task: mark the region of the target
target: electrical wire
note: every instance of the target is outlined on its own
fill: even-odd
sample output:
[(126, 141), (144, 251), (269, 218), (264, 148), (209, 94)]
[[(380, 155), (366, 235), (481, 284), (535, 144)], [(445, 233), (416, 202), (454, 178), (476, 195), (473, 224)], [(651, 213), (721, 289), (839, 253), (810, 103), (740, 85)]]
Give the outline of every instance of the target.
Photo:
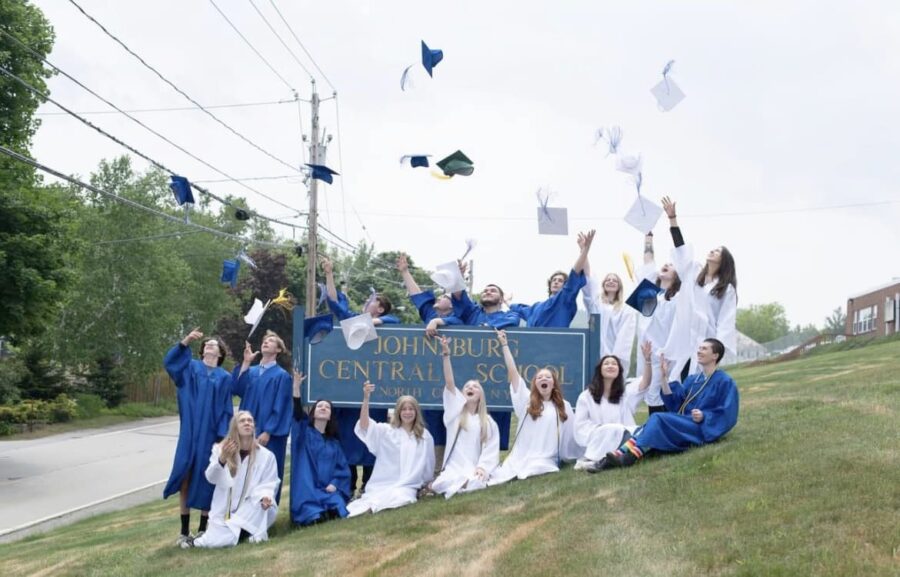
[(312, 63), (313, 65), (332, 90), (332, 91), (336, 92), (336, 88), (331, 82), (306, 48), (276, 5), (273, 0), (268, 0), (290, 33)]
[(248, 0), (252, 7), (279, 42), (291, 56), (293, 59), (310, 78), (313, 81), (314, 77), (306, 67), (299, 59), (281, 37), (268, 20), (259, 9), (253, 0)]
[[(133, 114), (142, 113), (174, 112), (187, 111), (198, 111), (199, 109), (194, 106), (188, 107), (138, 108), (140, 109), (93, 111), (80, 111), (76, 113), (84, 116), (95, 115), (118, 114), (129, 113)], [(206, 109), (223, 109), (253, 107), (258, 107), (271, 105), (290, 104), (295, 102), (299, 99), (285, 99), (274, 101), (267, 101), (240, 103), (234, 103), (215, 105), (207, 105)], [(63, 112), (36, 112), (35, 116), (63, 116), (68, 114)], [(14, 38), (10, 33), (10, 37)]]

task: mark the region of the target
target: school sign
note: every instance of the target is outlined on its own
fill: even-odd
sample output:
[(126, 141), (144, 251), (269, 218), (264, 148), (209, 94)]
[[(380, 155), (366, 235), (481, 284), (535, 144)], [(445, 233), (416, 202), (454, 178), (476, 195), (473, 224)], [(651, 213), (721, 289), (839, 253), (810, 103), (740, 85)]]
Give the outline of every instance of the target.
[[(302, 395), (305, 403), (326, 397), (337, 406), (359, 407), (362, 400), (362, 383), (367, 380), (377, 385), (369, 404), (374, 407), (393, 407), (398, 396), (413, 395), (424, 408), (442, 409), (443, 373), (440, 341), (425, 335), (424, 325), (388, 325), (377, 327), (378, 338), (353, 351), (348, 348), (338, 325), (319, 343), (312, 345), (305, 341), (303, 333), (303, 311), (294, 310), (293, 358), (307, 376)], [(552, 367), (560, 376), (565, 398), (574, 406), (578, 396), (588, 383), (599, 357), (600, 343), (600, 316), (592, 314), (588, 329), (550, 328), (516, 328), (507, 330), (508, 341), (522, 376), (528, 381), (543, 367)], [(486, 327), (450, 327), (440, 332), (450, 338), (450, 351), (455, 380), (458, 387), (472, 378), (482, 382), (490, 409), (511, 409), (507, 373), (500, 346), (494, 330)]]

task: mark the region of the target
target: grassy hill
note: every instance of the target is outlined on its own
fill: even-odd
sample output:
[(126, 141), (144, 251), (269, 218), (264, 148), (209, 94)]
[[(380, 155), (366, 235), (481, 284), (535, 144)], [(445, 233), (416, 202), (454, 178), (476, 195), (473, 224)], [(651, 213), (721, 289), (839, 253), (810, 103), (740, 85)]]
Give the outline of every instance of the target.
[(154, 503), (124, 512), (104, 515), (0, 548), (0, 575), (338, 575), (342, 577), (361, 575), (608, 575), (618, 577), (645, 575), (796, 575), (900, 575), (900, 420), (900, 340), (819, 355), (787, 363), (733, 370), (743, 398), (739, 425), (720, 443), (679, 455), (649, 459), (635, 467), (590, 476), (567, 468), (561, 472), (450, 499), (430, 498), (406, 508), (300, 530), (289, 529), (286, 499), (267, 545), (243, 545), (228, 551), (177, 550), (171, 546), (178, 529), (177, 501)]

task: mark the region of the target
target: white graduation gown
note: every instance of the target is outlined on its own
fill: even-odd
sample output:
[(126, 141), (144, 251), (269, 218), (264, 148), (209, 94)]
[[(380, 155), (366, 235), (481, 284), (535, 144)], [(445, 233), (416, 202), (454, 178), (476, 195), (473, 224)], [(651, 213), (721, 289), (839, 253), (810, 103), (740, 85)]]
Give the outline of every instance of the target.
[(721, 341), (725, 347), (727, 356), (735, 357), (737, 344), (736, 318), (737, 302), (736, 291), (732, 285), (728, 285), (722, 299), (714, 297), (710, 292), (716, 284), (715, 280), (700, 287), (696, 281), (702, 269), (702, 264), (693, 260), (693, 247), (689, 243), (672, 250), (674, 262), (682, 281), (683, 299), (679, 299), (677, 321), (685, 325), (683, 332), (690, 334), (685, 338), (684, 347), (678, 354), (691, 361), (691, 374), (699, 370), (695, 352), (705, 338), (715, 338)]
[(530, 391), (524, 380), (520, 379), (517, 388), (510, 384), (511, 399), (519, 424), (514, 444), (502, 465), (495, 470), (487, 484), (497, 485), (516, 478), (525, 479), (532, 476), (559, 471), (559, 461), (576, 459), (581, 456), (582, 452), (574, 440), (574, 412), (568, 401), (564, 401), (564, 408), (568, 418), (564, 422), (558, 417), (556, 406), (550, 401), (543, 401), (543, 413), (536, 420), (527, 413), (530, 400)]
[(574, 435), (577, 443), (585, 449), (584, 458), (594, 461), (602, 459), (609, 452), (619, 448), (625, 430), (632, 434), (637, 427), (633, 416), (645, 393), (639, 390), (639, 381), (635, 379), (627, 384), (619, 403), (613, 404), (604, 397), (599, 404), (595, 402), (589, 390), (585, 390), (579, 395), (576, 406)]
[(499, 463), (499, 430), (495, 421), (489, 415), (488, 422), (490, 429), (487, 439), (482, 444), (481, 435), (481, 423), (477, 414), (467, 414), (466, 427), (460, 429), (460, 423), (466, 403), (466, 397), (457, 389), (450, 391), (445, 388), (443, 395), (444, 414), (443, 418), (447, 431), (447, 452), (443, 469), (432, 484), (432, 491), (442, 494), (448, 499), (458, 492), (472, 491), (486, 487), (486, 483), (475, 476), (475, 469), (480, 468), (486, 472), (488, 479)]
[[(206, 479), (215, 486), (209, 517), (207, 531), (193, 542), (195, 547), (217, 548), (237, 545), (242, 528), (251, 534), (251, 542), (262, 542), (268, 540), (268, 529), (275, 521), (278, 509), (274, 494), (279, 481), (275, 456), (265, 447), (257, 446), (253, 463), (248, 473), (249, 455), (242, 460), (235, 476), (231, 476), (228, 466), (222, 466), (219, 462), (221, 451), (220, 444), (213, 446), (209, 465), (205, 472)], [(260, 502), (265, 496), (272, 500), (272, 505), (266, 510), (262, 509)], [(226, 518), (230, 507), (230, 518)]]
[(637, 312), (628, 305), (623, 304), (617, 308), (612, 305), (602, 301), (602, 285), (599, 292), (594, 291), (599, 283), (591, 277), (582, 290), (583, 303), (590, 314), (601, 314), (601, 345), (600, 356), (615, 355), (622, 365), (624, 376), (629, 374), (631, 356), (633, 347), (637, 321), (636, 316)]
[(349, 503), (347, 509), (351, 517), (370, 511), (374, 513), (386, 509), (399, 507), (416, 502), (418, 490), (429, 482), (433, 477), (435, 465), (434, 444), (430, 433), (425, 430), (421, 441), (401, 427), (396, 428), (386, 423), (378, 423), (370, 419), (368, 429), (363, 431), (358, 420), (354, 431), (376, 458), (373, 473), (366, 485), (364, 494), (358, 499)]

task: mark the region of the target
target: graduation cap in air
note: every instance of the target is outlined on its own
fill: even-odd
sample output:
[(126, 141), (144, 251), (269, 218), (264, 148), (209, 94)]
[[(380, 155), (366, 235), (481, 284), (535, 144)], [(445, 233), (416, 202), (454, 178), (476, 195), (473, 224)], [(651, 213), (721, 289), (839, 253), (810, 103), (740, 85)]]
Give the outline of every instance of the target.
[(474, 171), (474, 163), (460, 150), (458, 150), (447, 157), (436, 163), (446, 177), (451, 177), (455, 175), (470, 176)]
[(402, 164), (409, 163), (413, 168), (418, 167), (429, 167), (429, 162), (428, 158), (432, 155), (425, 154), (421, 155), (405, 155), (401, 157), (400, 162)]
[(322, 165), (305, 164), (310, 168), (311, 177), (318, 180), (331, 184), (333, 183), (333, 175), (339, 175), (339, 174), (326, 166)]
[(365, 313), (341, 321), (340, 324), (346, 342), (349, 349), (354, 350), (358, 350), (366, 342), (377, 339), (377, 333), (370, 313)]
[(312, 345), (317, 344), (323, 340), (333, 329), (333, 318), (331, 313), (321, 315), (304, 319), (304, 335)]
[(668, 111), (673, 108), (685, 98), (684, 93), (670, 76), (671, 69), (674, 64), (674, 60), (670, 60), (665, 66), (662, 72), (663, 79), (652, 88), (651, 92), (656, 99), (660, 110), (664, 111)]
[(626, 303), (646, 317), (652, 316), (657, 306), (657, 295), (662, 292), (662, 289), (648, 279), (642, 279), (641, 282), (626, 300)]
[(247, 340), (253, 334), (260, 323), (264, 315), (270, 308), (274, 306), (288, 312), (293, 309), (294, 300), (292, 295), (285, 289), (280, 289), (277, 296), (269, 300), (264, 304), (259, 299), (255, 298), (253, 304), (248, 312), (244, 317), (246, 323), (252, 325), (251, 329), (248, 335)]
[(175, 197), (176, 201), (179, 206), (186, 204), (194, 204), (195, 202), (191, 189), (191, 185), (187, 178), (180, 176), (172, 175), (170, 184), (169, 185)]
[(461, 273), (457, 262), (453, 261), (441, 264), (437, 266), (435, 272), (429, 276), (436, 284), (443, 288), (445, 292), (450, 293), (464, 290), (466, 287), (465, 281)]
[(227, 259), (223, 261), (223, 268), (221, 276), (221, 282), (230, 284), (232, 288), (235, 288), (237, 283), (240, 266), (240, 261), (236, 259)]
[(664, 209), (638, 194), (638, 197), (629, 209), (624, 218), (627, 223), (645, 235), (652, 231)]
[(442, 50), (431, 50), (424, 41), (421, 41), (422, 61), (423, 66), (429, 75), (433, 77), (432, 70), (443, 60), (443, 54)]
[(568, 235), (568, 221), (566, 208), (552, 207), (547, 207), (551, 193), (543, 189), (539, 189), (536, 194), (539, 202), (539, 207), (537, 207), (537, 214), (539, 234), (546, 235)]

